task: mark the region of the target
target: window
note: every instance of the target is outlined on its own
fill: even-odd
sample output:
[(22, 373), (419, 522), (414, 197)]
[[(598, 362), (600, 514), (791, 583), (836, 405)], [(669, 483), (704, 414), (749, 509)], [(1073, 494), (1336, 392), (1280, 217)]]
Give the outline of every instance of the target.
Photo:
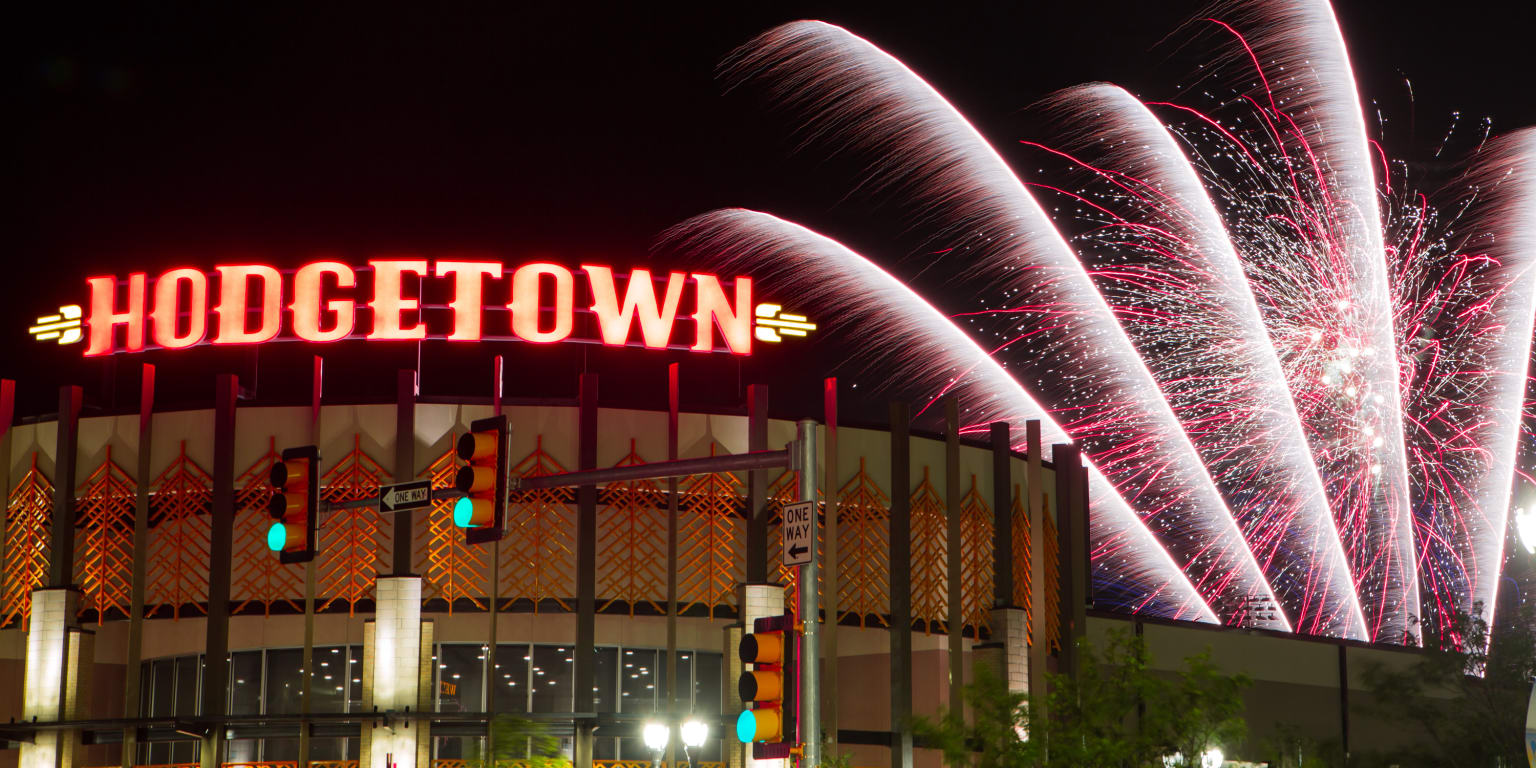
[(572, 683), (574, 660), (574, 647), (537, 645), (533, 649), (531, 661), (532, 665), (530, 678), (531, 694), (531, 712), (542, 713), (571, 712), (573, 703)]
[(485, 646), (477, 644), (440, 644), (437, 653), (437, 712), (484, 712), (482, 697), (485, 656)]
[(524, 713), (529, 712), (529, 683), (528, 679), (531, 657), (530, 646), (521, 644), (498, 644), (495, 659), (496, 668), (493, 672), (493, 712)]

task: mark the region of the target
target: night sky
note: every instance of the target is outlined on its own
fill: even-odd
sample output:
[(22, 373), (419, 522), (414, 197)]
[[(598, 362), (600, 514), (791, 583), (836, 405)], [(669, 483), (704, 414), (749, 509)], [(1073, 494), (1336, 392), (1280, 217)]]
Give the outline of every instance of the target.
[[(1200, 3), (1119, 1), (955, 6), (728, 4), (667, 9), (509, 3), (295, 7), (264, 4), (34, 4), (7, 25), (12, 234), (0, 335), (0, 375), (17, 380), (22, 415), (54, 411), (59, 383), (83, 384), (92, 412), (133, 409), (139, 360), (162, 365), (162, 404), (207, 404), (216, 370), (239, 372), (259, 404), (304, 402), (311, 347), (272, 344), (258, 353), (208, 349), (82, 361), (82, 345), (55, 347), (32, 343), (25, 326), (61, 304), (85, 301), (84, 276), (243, 259), (289, 267), (327, 253), (357, 264), (376, 254), (485, 254), (514, 264), (535, 258), (640, 265), (658, 232), (692, 215), (723, 206), (750, 206), (802, 221), (902, 270), (913, 262), (912, 239), (889, 236), (902, 227), (889, 207), (851, 193), (858, 175), (813, 153), (795, 153), (792, 123), (767, 109), (760, 94), (723, 91), (714, 68), (730, 50), (778, 22), (822, 18), (869, 38), (926, 77), (1016, 163), (1015, 140), (1029, 137), (1030, 104), (1056, 89), (1096, 79), (1115, 82), (1146, 98), (1172, 98), (1208, 50), (1166, 37), (1198, 13)], [(1434, 171), (1436, 146), (1458, 110), (1468, 136), (1489, 116), (1497, 133), (1536, 122), (1527, 26), (1498, 16), (1510, 3), (1354, 2), (1338, 8), (1363, 92), (1385, 112), (1387, 151)], [(841, 363), (853, 345), (828, 333), (819, 340), (763, 349), (749, 360), (572, 345), (424, 348), (422, 387), (429, 396), (487, 396), (491, 354), (509, 356), (509, 397), (571, 397), (582, 369), (603, 374), (603, 404), (664, 407), (664, 360), (684, 361), (684, 407), (730, 408), (747, 382), (770, 383), (776, 416), (812, 410), (823, 374), (873, 387), (880, 373)], [(392, 396), (394, 367), (416, 365), (416, 345), (352, 342), (327, 347), (328, 391), (338, 401)], [(876, 421), (884, 407), (867, 398), (852, 418)]]

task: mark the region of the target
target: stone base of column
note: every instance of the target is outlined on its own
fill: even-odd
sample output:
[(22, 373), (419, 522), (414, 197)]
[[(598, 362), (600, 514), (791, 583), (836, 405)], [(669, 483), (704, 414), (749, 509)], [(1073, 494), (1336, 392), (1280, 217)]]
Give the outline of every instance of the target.
[[(737, 596), (742, 622), (740, 627), (733, 627), (726, 630), (725, 667), (728, 673), (725, 682), (728, 711), (739, 712), (741, 708), (735, 684), (744, 668), (738, 650), (741, 633), (750, 632), (755, 619), (785, 614), (785, 588), (777, 584), (740, 584)], [(733, 727), (727, 742), (726, 756), (729, 768), (788, 768), (789, 760), (758, 760), (751, 758), (751, 745), (742, 744), (735, 739)]]
[(362, 710), (382, 713), (378, 721), (364, 724), (361, 732), (359, 762), (360, 768), (426, 768), (430, 763), (430, 723), (423, 719), (414, 719), (408, 716), (430, 711), (432, 706), (432, 667), (433, 623), (421, 619), (421, 578), (414, 576), (389, 576), (376, 579), (376, 618), (364, 624), (364, 645)]
[[(23, 719), (28, 721), (51, 722), (82, 719), (89, 682), (89, 673), (94, 665), (94, 635), (79, 628), (76, 616), (80, 591), (72, 587), (36, 589), (31, 596), (23, 689)], [(33, 743), (21, 743), (18, 768), (73, 768), (81, 750), (78, 730), (37, 731)]]
[(993, 669), (1006, 682), (1009, 693), (1027, 693), (1029, 680), (1028, 616), (1024, 608), (1000, 607), (991, 610), (991, 641), (1000, 648), (993, 654), (997, 666)]

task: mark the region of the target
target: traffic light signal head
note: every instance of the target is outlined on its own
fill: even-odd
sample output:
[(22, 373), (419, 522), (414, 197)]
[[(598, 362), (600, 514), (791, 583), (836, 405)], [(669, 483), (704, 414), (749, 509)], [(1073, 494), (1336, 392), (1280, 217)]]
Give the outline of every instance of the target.
[(509, 491), (509, 430), (506, 416), (499, 416), (472, 422), (470, 431), (459, 438), (456, 455), (466, 464), (458, 470), (455, 486), (464, 495), (455, 501), (453, 509), (454, 525), (466, 529), (466, 541), (473, 543), (489, 542), (501, 538), (505, 533), (507, 499)]
[(279, 461), (273, 464), (269, 478), (272, 491), (268, 509), (275, 521), (269, 530), (267, 540), (268, 548), (278, 553), (282, 563), (306, 562), (313, 559), (317, 546), (317, 520), (319, 509), (319, 456), (315, 445), (284, 449)]
[(735, 723), (739, 741), (754, 744), (754, 759), (771, 759), (788, 757), (790, 748), (796, 740), (797, 708), (796, 694), (797, 667), (795, 655), (798, 635), (789, 616), (776, 616), (755, 620), (753, 632), (744, 635), (738, 648), (741, 661), (750, 667), (738, 678), (738, 692), (745, 708)]

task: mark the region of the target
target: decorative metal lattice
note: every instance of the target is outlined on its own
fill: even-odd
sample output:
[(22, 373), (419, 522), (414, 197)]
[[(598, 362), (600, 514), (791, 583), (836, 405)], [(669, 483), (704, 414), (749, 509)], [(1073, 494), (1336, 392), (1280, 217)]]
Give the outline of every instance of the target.
[[(501, 608), (510, 609), (519, 601), (524, 601), (536, 614), (542, 607), (555, 606), (560, 610), (572, 611), (570, 603), (576, 593), (574, 544), (576, 525), (573, 489), (524, 489), (512, 494), (508, 512), (511, 517), (508, 536), (501, 543)], [(567, 471), (542, 446), (542, 436), (538, 436), (534, 450), (511, 470), (514, 476), (537, 477)]]
[(993, 556), (994, 552), (994, 523), (991, 510), (978, 490), (976, 476), (972, 474), (970, 488), (961, 501), (962, 519), (962, 566), (961, 571), (962, 593), (962, 616), (964, 624), (974, 637), (978, 637), (981, 630), (990, 628), (990, 611), (994, 582)]
[(48, 573), (50, 544), (49, 531), (52, 509), (53, 485), (37, 468), (37, 453), (33, 452), (30, 468), (9, 494), (6, 516), (3, 569), (0, 574), (0, 627), (18, 626), (25, 630), (29, 622), (32, 591), (43, 585)]
[[(441, 600), (451, 616), (457, 602), (465, 600), (476, 610), (484, 610), (488, 604), (485, 597), (489, 582), (487, 575), (492, 547), (467, 544), (463, 530), (454, 525), (452, 517), (453, 500), (434, 501), (426, 516), (426, 525), (417, 527), (415, 544), (424, 559), (425, 601)], [(420, 475), (430, 480), (434, 489), (453, 488), (459, 463), (456, 452), (456, 437), (451, 435), (447, 450)]]
[(232, 594), (236, 603), (232, 612), (270, 615), (274, 606), (285, 606), (294, 611), (302, 610), (305, 565), (298, 564), (282, 565), (276, 553), (269, 549), (266, 542), (267, 533), (272, 523), (268, 506), (272, 493), (270, 482), (271, 466), (281, 458), (275, 447), (275, 438), (269, 438), (269, 449), (235, 480), (235, 517), (232, 574)]
[[(360, 601), (372, 598), (376, 577), (390, 548), (391, 538), (374, 507), (338, 510), (318, 521), (320, 525), (316, 575), (317, 594), (326, 596), (316, 611), (325, 611), (340, 600), (347, 605), (349, 615), (355, 614)], [(390, 475), (360, 448), (361, 435), (355, 435), (353, 449), (322, 477), (322, 497), (330, 503), (376, 497), (380, 483), (389, 481)]]
[[(602, 489), (599, 499), (596, 553), (597, 564), (596, 583), (599, 596), (608, 598), (597, 607), (600, 612), (617, 605), (625, 606), (632, 617), (638, 606), (645, 605), (658, 614), (664, 613), (667, 581), (666, 536), (666, 508), (658, 503), (663, 497), (654, 480), (611, 483)], [(629, 453), (615, 465), (626, 466), (646, 463), (636, 452), (635, 441), (632, 437)]]
[(131, 608), (132, 554), (136, 490), (133, 480), (113, 461), (109, 443), (102, 464), (81, 484), (77, 505), (78, 542), (74, 567), (81, 590), (79, 614), (95, 611), (98, 624), (103, 623), (110, 612), (114, 618), (127, 617)]
[(839, 583), (840, 621), (856, 622), (861, 628), (873, 623), (888, 627), (889, 592), (889, 498), (867, 474), (865, 460), (861, 456), (858, 472), (841, 487), (838, 513)]
[(744, 522), (741, 511), (744, 503), (743, 485), (733, 474), (715, 473), (687, 477), (681, 487), (679, 534), (679, 611), (684, 614), (696, 607), (703, 607), (712, 619), (720, 609), (729, 609), (736, 604), (735, 586), (744, 576), (744, 548), (740, 529)]
[(922, 482), (912, 493), (910, 502), (911, 572), (911, 613), (914, 623), (922, 622), (925, 633), (946, 632), (947, 613), (948, 556), (946, 508), (930, 481), (929, 468), (924, 466)]
[(177, 458), (155, 479), (151, 511), (151, 528), (147, 555), (148, 575), (146, 594), (146, 617), (168, 614), (178, 620), (185, 611), (206, 614), (210, 554), (212, 485), (211, 476), (186, 455), (186, 443), (182, 440)]

